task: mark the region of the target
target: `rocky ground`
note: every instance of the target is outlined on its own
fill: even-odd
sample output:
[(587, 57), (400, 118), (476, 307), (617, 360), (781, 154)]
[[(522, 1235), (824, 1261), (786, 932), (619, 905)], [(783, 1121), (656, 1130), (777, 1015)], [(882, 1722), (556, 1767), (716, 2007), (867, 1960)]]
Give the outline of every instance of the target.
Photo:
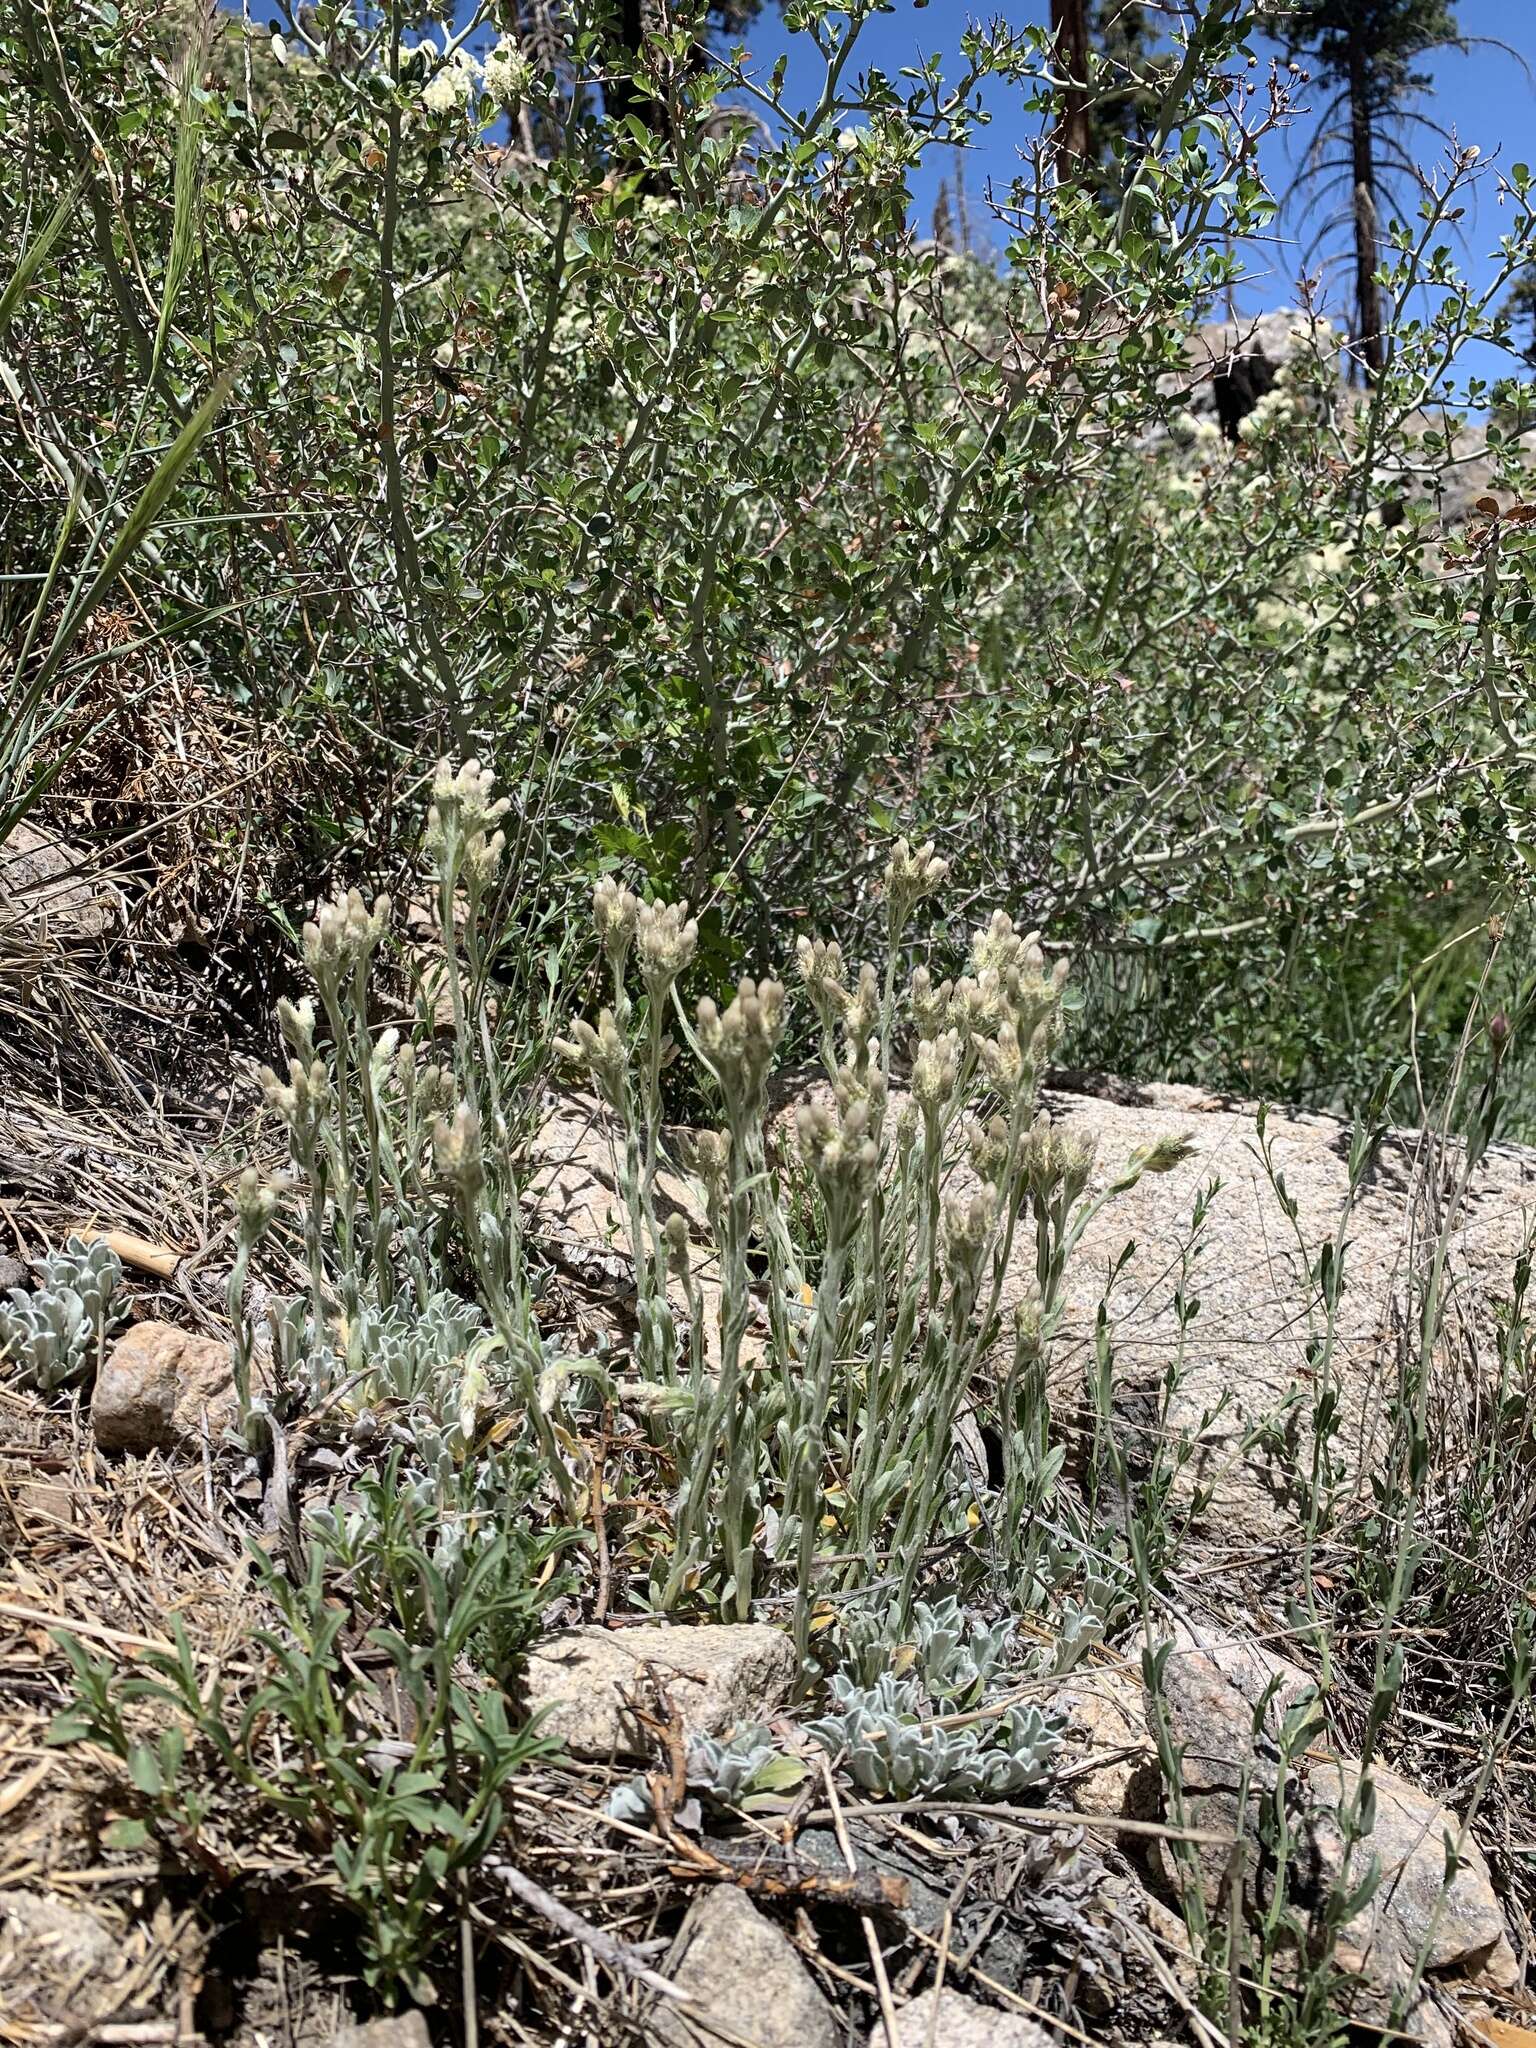
[[(1284, 1888), (1304, 1910), (1362, 1867), (1338, 1832), (1370, 1714), (1370, 1644), (1333, 1615), (1328, 1669), (1297, 1619), (1300, 1594), (1327, 1603), (1336, 1564), (1330, 1543), (1306, 1553), (1297, 1487), (1315, 1411), (1322, 1248), (1343, 1246), (1348, 1278), (1324, 1368), (1337, 1384), (1336, 1527), (1356, 1531), (1370, 1514), (1402, 1369), (1404, 1318), (1457, 1158), (1426, 1133), (1397, 1133), (1352, 1177), (1349, 1131), (1322, 1116), (1271, 1116), (1180, 1088), (1110, 1086), (1049, 1096), (1051, 1115), (1097, 1141), (1100, 1181), (1135, 1147), (1178, 1137), (1184, 1158), (1101, 1213), (1075, 1255), (1071, 1318), (1053, 1365), (1057, 1425), (1082, 1458), (1084, 1373), (1102, 1300), (1118, 1356), (1112, 1422), (1133, 1471), (1180, 1445), (1168, 1508), (1181, 1542), (1159, 1626), (1169, 1648), (1154, 1709), (1134, 1630), (1027, 1690), (1060, 1719), (1064, 1746), (1034, 1802), (890, 1801), (849, 1794), (804, 1736), (790, 1639), (772, 1621), (684, 1628), (564, 1602), (511, 1690), (514, 1713), (540, 1711), (562, 1750), (518, 1779), (509, 1840), (487, 1860), (463, 1909), (479, 1949), (478, 2030), (448, 2006), (372, 2022), (326, 1875), (324, 1848), (214, 1810), (190, 1845), (124, 1830), (133, 1794), (104, 1753), (46, 1739), (70, 1684), (59, 1628), (125, 1667), (185, 1635), (202, 1684), (238, 1685), (258, 1671), (264, 1610), (243, 1554), (251, 1539), (280, 1554), (307, 1510), (346, 1482), (301, 1428), (262, 1465), (229, 1443), (233, 1396), (222, 1296), (233, 1252), (226, 1195), (242, 1153), (148, 1105), (131, 1131), (120, 1115), (67, 1111), (16, 1088), (0, 1104), (0, 1282), (27, 1294), (41, 1253), (73, 1230), (109, 1231), (128, 1271), (130, 1318), (85, 1389), (51, 1399), (0, 1380), (0, 1715), (0, 2042), (289, 2048), (445, 2048), (449, 2042), (733, 2042), (737, 2048), (1042, 2048), (1043, 2041), (1218, 2046), (1237, 2023), (1204, 1999), (1190, 1927), (1223, 1928), (1283, 1986), (1298, 1979), (1298, 1957), (1264, 1933), (1280, 1876), (1266, 1819), (1284, 1814)], [(1411, 1709), (1377, 1738), (1374, 1848), (1382, 1882), (1336, 1932), (1349, 2024), (1363, 2037), (1392, 2027), (1438, 2048), (1469, 2037), (1506, 2048), (1528, 2043), (1533, 1761), (1508, 1723), (1479, 1751), (1454, 1705), (1457, 1671), (1432, 1642), (1412, 1644)], [(630, 1289), (611, 1135), (594, 1103), (548, 1097), (526, 1177), (529, 1239), (551, 1270), (551, 1314), (623, 1351)], [(1484, 1414), (1503, 1301), (1536, 1213), (1536, 1152), (1494, 1148), (1443, 1236), (1452, 1303), (1429, 1397), (1450, 1485)], [(764, 1814), (728, 1815), (686, 1800), (679, 1759), (688, 1740), (752, 1724), (806, 1763), (800, 1785)], [(698, 1192), (681, 1166), (665, 1192), (690, 1222), (699, 1286), (713, 1284)], [(96, 901), (43, 858), (52, 915), (96, 915)], [(649, 1816), (612, 1821), (604, 1801), (638, 1770), (653, 1787)]]

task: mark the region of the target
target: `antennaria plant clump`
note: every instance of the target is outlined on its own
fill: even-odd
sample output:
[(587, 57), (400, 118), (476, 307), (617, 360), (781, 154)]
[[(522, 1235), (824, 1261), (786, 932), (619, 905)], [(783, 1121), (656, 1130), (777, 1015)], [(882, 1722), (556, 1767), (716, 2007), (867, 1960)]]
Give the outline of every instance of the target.
[[(605, 1359), (570, 1357), (542, 1328), (519, 1207), (520, 1157), (485, 1011), (488, 898), (500, 868), (503, 803), (480, 765), (439, 764), (425, 839), (451, 1014), (451, 1043), (436, 1048), (425, 994), (411, 1036), (369, 1022), (369, 979), (390, 927), (389, 903), (342, 893), (305, 927), (304, 952), (319, 999), (279, 1005), (288, 1071), (265, 1076), (267, 1100), (287, 1130), (292, 1196), (241, 1183), (235, 1308), (252, 1249), (296, 1195), (309, 1289), (272, 1312), (276, 1416), (297, 1405), (324, 1411), (358, 1456), (397, 1450), (402, 1488), (430, 1488), (473, 1528), (490, 1525), (485, 1438), (521, 1450), (520, 1483), (569, 1522), (591, 1481), (593, 1394), (629, 1413), (656, 1473), (620, 1473), (612, 1510), (659, 1489), (664, 1508), (630, 1543), (629, 1599), (667, 1613), (789, 1611), (807, 1670), (816, 1609), (888, 1576), (896, 1623), (910, 1621), (937, 1543), (990, 1554), (1028, 1606), (1066, 1589), (1061, 1558), (1043, 1553), (1039, 1518), (1061, 1465), (1046, 1436), (1046, 1371), (1070, 1251), (1099, 1201), (1171, 1159), (1136, 1159), (1092, 1201), (1093, 1149), (1040, 1108), (1039, 1082), (1060, 1031), (1068, 968), (999, 911), (973, 934), (966, 973), (939, 981), (919, 954), (916, 917), (948, 879), (933, 845), (896, 844), (885, 871), (885, 959), (853, 965), (834, 941), (802, 936), (792, 982), (744, 976), (726, 1001), (682, 996), (697, 956), (698, 926), (686, 902), (647, 901), (614, 876), (599, 880), (591, 902), (603, 997), (556, 1045), (611, 1113), (635, 1293), (633, 1342), (620, 1380)], [(664, 1096), (681, 1057), (713, 1114), (689, 1146), (712, 1272), (706, 1289), (687, 1221), (659, 1190), (677, 1170)], [(789, 1115), (771, 1112), (770, 1081), (796, 1002), (813, 1010), (823, 1072)], [(995, 1493), (960, 1457), (962, 1429), (987, 1428), (1002, 1449)], [(1033, 1245), (1037, 1290), (1004, 1330), (1004, 1284), (1017, 1250)], [(1101, 1626), (1092, 1601), (1061, 1616), (1080, 1647)]]
[[(1060, 1462), (1045, 1446), (1043, 1361), (1060, 1316), (1066, 1259), (1096, 1205), (1083, 1203), (1095, 1161), (1089, 1144), (1055, 1128), (1039, 1103), (1040, 1080), (1059, 1033), (1069, 968), (999, 911), (973, 935), (967, 974), (941, 982), (910, 952), (914, 913), (945, 886), (948, 866), (932, 847), (898, 842), (885, 869), (886, 958), (852, 968), (835, 940), (799, 938), (794, 977), (815, 1018), (823, 1074), (787, 1118), (770, 1116), (769, 1081), (795, 998), (780, 980), (743, 978), (724, 1008), (705, 995), (690, 1010), (679, 991), (698, 937), (686, 903), (645, 902), (610, 877), (593, 891), (593, 920), (607, 986), (595, 1023), (578, 1018), (556, 1049), (589, 1079), (621, 1129), (620, 1177), (638, 1290), (635, 1361), (650, 1442), (674, 1480), (668, 1542), (654, 1553), (646, 1598), (664, 1612), (700, 1604), (741, 1620), (762, 1600), (787, 1602), (804, 1658), (818, 1598), (857, 1591), (883, 1554), (895, 1560), (895, 1614), (910, 1617), (933, 1538), (962, 1530), (974, 1486), (956, 1451), (962, 1417), (988, 1422), (1002, 1439), (1004, 1479), (995, 1536), (1009, 1566), (1035, 1572), (1022, 1547)], [(697, 1284), (683, 1218), (661, 1215), (663, 1076), (682, 1052), (715, 1118), (692, 1145), (718, 1271), (718, 1302)], [(1021, 1232), (1034, 1243), (1039, 1294), (1017, 1317), (1012, 1362), (998, 1373), (1004, 1284)], [(1107, 1192), (1175, 1160), (1134, 1159)]]
[[(805, 1777), (805, 1765), (797, 1758), (781, 1753), (768, 1729), (754, 1723), (725, 1740), (704, 1734), (694, 1736), (688, 1745), (685, 1763), (685, 1785), (696, 1800), (701, 1797), (718, 1806), (746, 1812), (765, 1811), (783, 1803), (782, 1795)], [(655, 1809), (648, 1780), (638, 1777), (621, 1783), (609, 1797), (605, 1811), (615, 1820), (644, 1821)], [(693, 1819), (686, 1809), (677, 1817)]]
[(1035, 1673), (1005, 1666), (1015, 1637), (1011, 1619), (988, 1625), (951, 1596), (935, 1604), (916, 1602), (908, 1641), (887, 1613), (857, 1607), (844, 1621), (845, 1667), (831, 1679), (831, 1711), (808, 1725), (807, 1732), (868, 1792), (899, 1798), (1003, 1799), (1022, 1793), (1048, 1775), (1062, 1740), (1061, 1723), (1036, 1703), (1018, 1698), (1018, 1680)]
[(98, 1365), (105, 1334), (120, 1317), (113, 1300), (123, 1276), (119, 1255), (103, 1240), (88, 1241), (71, 1235), (62, 1250), (47, 1254), (40, 1263), (36, 1290), (13, 1288), (0, 1306), (0, 1358), (11, 1363), (19, 1384), (50, 1392), (87, 1378)]

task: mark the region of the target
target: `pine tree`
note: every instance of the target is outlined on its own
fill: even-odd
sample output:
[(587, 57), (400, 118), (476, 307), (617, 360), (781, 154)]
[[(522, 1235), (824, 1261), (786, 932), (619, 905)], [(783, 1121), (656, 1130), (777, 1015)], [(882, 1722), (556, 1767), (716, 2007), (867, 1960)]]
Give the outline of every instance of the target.
[(1511, 289), (1503, 309), (1511, 324), (1511, 337), (1516, 354), (1527, 369), (1536, 373), (1536, 276), (1527, 275), (1521, 277)]
[(1055, 69), (1063, 81), (1057, 104), (1057, 149), (1063, 175), (1069, 175), (1088, 158), (1089, 144), (1086, 91), (1088, 68), (1088, 0), (1050, 0)]
[(1171, 61), (1168, 49), (1157, 49), (1147, 0), (1051, 0), (1057, 74), (1068, 82), (1059, 95), (1056, 119), (1061, 173), (1087, 184), (1112, 205), (1121, 197), (1121, 164), (1124, 148), (1133, 148), (1152, 132), (1160, 99), (1159, 88)]
[(1381, 221), (1391, 206), (1393, 176), (1414, 174), (1408, 139), (1417, 126), (1441, 131), (1413, 104), (1433, 83), (1417, 62), (1434, 49), (1467, 49), (1448, 0), (1298, 0), (1282, 32), (1292, 58), (1304, 61), (1327, 97), (1319, 117), (1318, 133), (1301, 174), (1311, 204), (1323, 203), (1343, 188), (1347, 193), (1353, 249), (1356, 346), (1368, 380), (1375, 381), (1386, 364), (1385, 313), (1377, 277)]
[(1093, 47), (1103, 59), (1108, 74), (1088, 110), (1089, 156), (1101, 184), (1118, 197), (1117, 146), (1132, 146), (1145, 142), (1153, 130), (1161, 97), (1160, 88), (1170, 66), (1170, 54), (1155, 47), (1154, 33), (1145, 0), (1090, 0), (1087, 25)]

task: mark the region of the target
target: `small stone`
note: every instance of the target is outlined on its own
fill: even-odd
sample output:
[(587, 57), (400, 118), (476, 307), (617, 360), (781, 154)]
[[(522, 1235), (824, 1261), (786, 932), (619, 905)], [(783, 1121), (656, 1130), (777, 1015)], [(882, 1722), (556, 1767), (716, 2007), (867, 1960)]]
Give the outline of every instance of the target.
[(13, 2022), (51, 2021), (88, 2022), (111, 2014), (118, 2004), (120, 1983), (128, 1968), (120, 1935), (87, 1912), (62, 1904), (58, 1899), (22, 1889), (0, 1891), (0, 1982), (5, 1988), (5, 2014)]
[(14, 920), (63, 942), (100, 938), (116, 922), (115, 894), (91, 875), (92, 859), (51, 834), (24, 821), (16, 825), (0, 845), (0, 924)]
[(627, 1696), (650, 1706), (650, 1673), (680, 1711), (685, 1734), (723, 1736), (739, 1725), (762, 1720), (786, 1697), (796, 1673), (793, 1641), (782, 1631), (763, 1623), (667, 1628), (647, 1625), (615, 1631), (590, 1626), (547, 1636), (529, 1653), (521, 1698), (529, 1714), (544, 1710), (539, 1732), (560, 1741), (576, 1757), (601, 1760), (617, 1754), (649, 1756), (653, 1744), (627, 1705)]
[(343, 2025), (332, 2037), (331, 2048), (431, 2048), (430, 2038), (424, 2017), (418, 2012), (411, 2012), (375, 2021)]
[(30, 1275), (27, 1267), (21, 1260), (9, 1255), (0, 1255), (0, 1295), (7, 1294), (14, 1289), (26, 1289), (30, 1287)]
[[(1051, 2035), (1024, 2014), (984, 2006), (970, 1997), (947, 1988), (926, 1992), (906, 2005), (896, 2015), (894, 2048), (964, 2048), (1052, 2048)], [(888, 2048), (884, 2020), (877, 2021), (869, 2036), (869, 2048)]]
[(837, 2048), (843, 2036), (833, 2012), (788, 1940), (741, 1891), (726, 1883), (697, 1899), (688, 1911), (667, 1962), (667, 1975), (694, 2001), (688, 2022), (661, 2001), (654, 2010), (645, 2038), (667, 2048), (684, 2048), (720, 2029), (727, 2039), (750, 2041), (758, 2048)]
[(91, 1417), (97, 1443), (101, 1448), (142, 1454), (157, 1449), (192, 1447), (207, 1433), (214, 1440), (239, 1419), (229, 1342), (201, 1337), (165, 1323), (150, 1321), (134, 1326), (112, 1346), (98, 1375), (91, 1403)]

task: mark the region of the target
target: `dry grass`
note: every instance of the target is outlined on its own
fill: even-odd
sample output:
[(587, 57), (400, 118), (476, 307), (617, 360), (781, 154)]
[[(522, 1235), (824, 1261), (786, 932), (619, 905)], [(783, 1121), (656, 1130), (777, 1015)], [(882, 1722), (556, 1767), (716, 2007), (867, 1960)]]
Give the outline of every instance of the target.
[(89, 622), (85, 681), (49, 737), (49, 760), (63, 767), (27, 823), (47, 835), (70, 864), (59, 885), (104, 909), (91, 920), (0, 904), (0, 1028), (7, 1034), (7, 1070), (56, 1104), (97, 1100), (140, 1113), (199, 1108), (226, 1077), (230, 1050), (262, 1038), (283, 971), (283, 939), (273, 912), (305, 899), (318, 868), (316, 827), (341, 801), (362, 803), (358, 758), (323, 712), (302, 739), (289, 723), (274, 725), (198, 683), (171, 645), (140, 645), (146, 627), (131, 609), (102, 610)]

